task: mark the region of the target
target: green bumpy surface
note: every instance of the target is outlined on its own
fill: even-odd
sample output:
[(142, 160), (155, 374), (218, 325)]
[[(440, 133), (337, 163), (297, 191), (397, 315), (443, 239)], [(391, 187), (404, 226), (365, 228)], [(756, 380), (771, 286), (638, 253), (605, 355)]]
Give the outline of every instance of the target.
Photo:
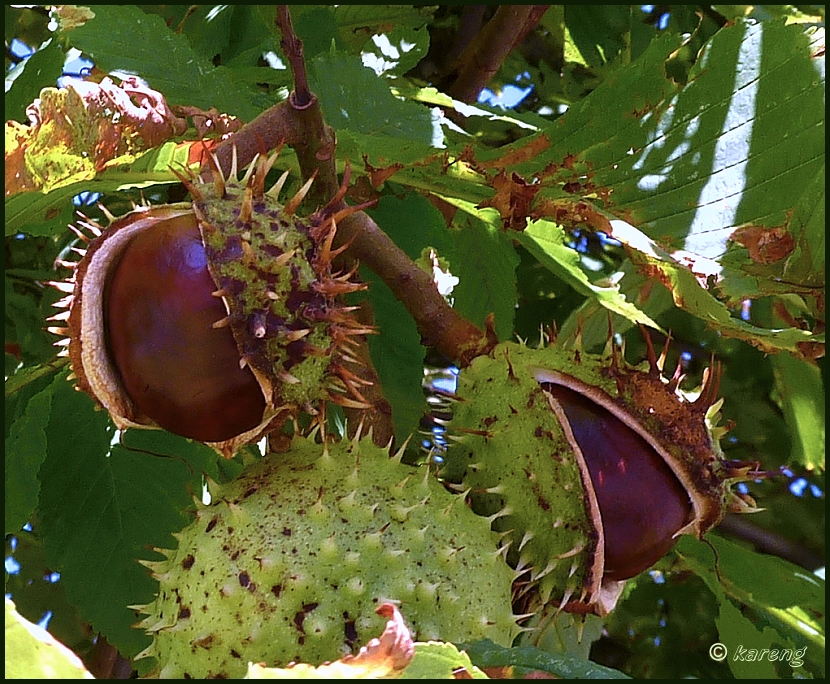
[(474, 511), (485, 516), (504, 513), (494, 519), (493, 529), (511, 532), (511, 562), (521, 568), (530, 567), (531, 579), (537, 579), (543, 602), (580, 596), (598, 543), (590, 517), (580, 470), (564, 432), (530, 369), (534, 367), (553, 367), (570, 373), (575, 371), (588, 382), (603, 383), (600, 360), (583, 354), (580, 363), (575, 362), (575, 351), (555, 348), (533, 349), (514, 343), (502, 343), (488, 356), (479, 357), (460, 373), (456, 393), (461, 400), (454, 404), (449, 432), (459, 437), (448, 450), (443, 476), (470, 489), (470, 497)]
[(505, 562), (486, 520), (470, 511), (462, 497), (449, 493), (427, 469), (404, 465), (367, 439), (330, 445), (327, 450), (309, 440), (295, 437), (289, 453), (269, 455), (227, 485), (215, 488), (212, 505), (198, 507), (195, 520), (178, 535), (179, 549), (164, 552), (168, 559), (150, 565), (161, 584), (156, 601), (142, 609), (149, 616), (139, 625), (153, 634), (153, 643), (141, 656), (154, 656), (159, 664), (153, 674), (162, 677), (243, 677), (250, 661), (281, 667), (292, 661), (315, 664), (336, 660), (381, 634), (386, 621), (373, 612), (382, 601), (396, 601), (416, 640), (472, 641), (487, 638), (507, 647), (518, 632), (511, 607), (512, 570)]

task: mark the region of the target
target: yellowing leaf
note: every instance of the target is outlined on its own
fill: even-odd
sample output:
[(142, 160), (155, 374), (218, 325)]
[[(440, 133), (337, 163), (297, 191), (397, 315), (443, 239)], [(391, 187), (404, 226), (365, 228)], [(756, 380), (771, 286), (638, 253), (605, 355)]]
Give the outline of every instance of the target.
[(296, 664), (283, 668), (268, 668), (263, 665), (251, 664), (246, 679), (356, 679), (391, 678), (399, 676), (414, 657), (414, 645), (411, 634), (397, 608), (392, 603), (384, 603), (375, 610), (379, 615), (389, 618), (386, 627), (380, 638), (373, 639), (355, 656), (346, 656), (340, 660), (315, 667), (307, 664)]

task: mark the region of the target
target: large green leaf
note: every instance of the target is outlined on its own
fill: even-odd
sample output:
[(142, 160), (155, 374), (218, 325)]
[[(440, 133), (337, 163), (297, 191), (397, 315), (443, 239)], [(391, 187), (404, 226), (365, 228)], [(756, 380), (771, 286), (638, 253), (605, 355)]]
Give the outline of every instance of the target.
[(134, 5), (97, 5), (92, 8), (96, 17), (66, 34), (70, 44), (84, 52), (104, 71), (137, 74), (147, 81), (151, 87), (163, 93), (170, 104), (190, 105), (208, 109), (212, 107), (248, 121), (256, 117), (269, 103), (269, 98), (262, 96), (255, 88), (238, 84), (230, 69), (223, 67), (215, 67), (192, 47), (185, 36), (175, 33), (160, 16), (147, 14)]
[(792, 462), (799, 463), (807, 467), (825, 469), (825, 395), (820, 369), (814, 365), (799, 360), (788, 354), (783, 353), (774, 356), (771, 360), (775, 375), (777, 399), (785, 416), (793, 441)]
[[(534, 198), (527, 208), (531, 216), (548, 217), (576, 226), (581, 219), (623, 241), (641, 272), (660, 279), (672, 292), (675, 303), (723, 333), (747, 340), (769, 351), (784, 349), (810, 356), (812, 346), (823, 343), (823, 336), (794, 328), (766, 330), (739, 320), (707, 287), (706, 277), (721, 279), (723, 293), (729, 295), (739, 284), (735, 276), (754, 280), (742, 286), (745, 295), (782, 294), (781, 269), (762, 271), (751, 251), (728, 246), (728, 238), (741, 226), (753, 240), (768, 240), (777, 225), (785, 248), (791, 238), (796, 250), (782, 265), (807, 286), (823, 282), (823, 185), (812, 180), (823, 175), (823, 84), (818, 63), (823, 53), (799, 27), (770, 22), (755, 26), (742, 22), (715, 35), (684, 89), (666, 78), (665, 64), (679, 44), (675, 35), (656, 38), (640, 58), (613, 73), (599, 88), (552, 124), (537, 124), (539, 132), (510, 146), (464, 156), (479, 173), (478, 184), (465, 183), (448, 175), (446, 161), (438, 174), (434, 163), (395, 174), (395, 181), (475, 202), (469, 191), (485, 192), (515, 171), (514, 188)], [(549, 267), (568, 272), (575, 258), (562, 249), (554, 255), (536, 246), (536, 254), (545, 253)], [(486, 200), (506, 215), (508, 197)], [(775, 244), (762, 258), (776, 260)], [(791, 142), (799, 149), (784, 153)]]
[(450, 260), (451, 272), (460, 279), (452, 293), (455, 308), (466, 318), (482, 328), (489, 314), (494, 314), (497, 337), (502, 340), (511, 339), (513, 335), (517, 294), (515, 269), (520, 261), (508, 237), (498, 227), (469, 214), (462, 214), (454, 218), (452, 234), (453, 244), (452, 251), (447, 254)]
[[(380, 334), (369, 338), (370, 351), (387, 398), (393, 406), (393, 419), (397, 436), (402, 441), (418, 430), (420, 421), (427, 410), (425, 395), (422, 388), (424, 351), (416, 326), (404, 307), (394, 296), (387, 286), (371, 273), (366, 273), (370, 283), (368, 297), (375, 314), (375, 323), (379, 328)], [(376, 208), (368, 212), (378, 224), (412, 259), (418, 259), (426, 246), (436, 246), (436, 242), (446, 243), (447, 239), (439, 215), (427, 201), (414, 194), (402, 199), (391, 196), (383, 197)]]
[[(107, 413), (94, 410), (90, 399), (65, 382), (56, 386), (47, 433), (47, 455), (41, 470), (40, 522), (43, 542), (50, 565), (60, 573), (69, 598), (80, 610), (83, 617), (125, 655), (134, 655), (147, 645), (148, 637), (131, 627), (137, 620), (136, 612), (125, 607), (152, 601), (156, 584), (137, 559), (158, 559), (152, 547), (171, 548), (176, 544), (170, 533), (180, 530), (188, 520), (182, 513), (201, 490), (201, 469), (184, 458), (190, 450), (202, 453), (207, 448), (178, 439), (176, 451), (154, 451), (158, 436), (142, 431), (129, 434), (130, 441), (112, 446), (114, 430)], [(203, 456), (193, 463), (205, 463)]]
[(50, 385), (32, 398), (26, 405), (25, 413), (12, 424), (10, 433), (5, 443), (5, 535), (17, 533), (29, 519), (37, 505), (40, 488), (38, 472), (46, 454), (46, 436), (44, 431), (49, 421), (54, 385)]
[(433, 128), (429, 111), (414, 103), (397, 99), (393, 96), (384, 80), (378, 78), (374, 71), (364, 66), (359, 58), (330, 52), (320, 55), (310, 63), (309, 78), (311, 89), (317, 94), (327, 123), (337, 130), (348, 130), (383, 138), (403, 138), (408, 141), (429, 145), (433, 137)]

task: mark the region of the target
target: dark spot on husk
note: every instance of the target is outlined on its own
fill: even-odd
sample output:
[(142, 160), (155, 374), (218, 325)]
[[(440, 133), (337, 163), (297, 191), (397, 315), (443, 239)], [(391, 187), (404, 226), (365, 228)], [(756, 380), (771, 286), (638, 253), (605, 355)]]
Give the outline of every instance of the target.
[(243, 255), (242, 241), (240, 235), (229, 235), (222, 249), (218, 251), (212, 259), (215, 263), (223, 264), (240, 259)]
[(186, 570), (190, 569), (193, 565), (195, 561), (195, 557), (192, 554), (188, 554), (182, 562), (182, 568)]
[(350, 649), (353, 649), (357, 645), (359, 636), (356, 627), (356, 620), (350, 617), (348, 611), (343, 611), (344, 625), (344, 637), (346, 642)]
[(296, 613), (293, 620), (294, 624), (300, 633), (304, 635), (304, 621), (307, 615), (318, 607), (320, 603), (307, 603), (302, 606), (302, 610)]

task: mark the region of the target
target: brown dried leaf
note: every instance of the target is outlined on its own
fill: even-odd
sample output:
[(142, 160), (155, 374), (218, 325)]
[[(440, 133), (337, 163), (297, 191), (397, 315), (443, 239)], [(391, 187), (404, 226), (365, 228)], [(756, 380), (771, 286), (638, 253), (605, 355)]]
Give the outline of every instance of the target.
[(769, 264), (777, 262), (789, 256), (795, 248), (795, 241), (785, 226), (768, 227), (749, 225), (738, 228), (731, 234), (730, 239), (748, 249), (750, 258), (754, 261), (761, 264)]
[(375, 167), (369, 163), (367, 155), (363, 155), (365, 170), (369, 175), (372, 187), (379, 190), (385, 182), (392, 176), (405, 166), (400, 163), (395, 163), (387, 167)]
[(508, 177), (507, 172), (502, 169), (492, 180), (492, 185), (496, 192), (494, 196), (480, 203), (477, 208), (493, 207), (498, 211), (506, 227), (513, 230), (522, 231), (526, 226), (526, 220), (531, 214), (531, 206), (536, 195), (541, 188), (541, 185), (528, 183), (518, 174), (514, 172)]
[(108, 77), (99, 82), (75, 81), (63, 88), (44, 88), (39, 96), (27, 109), (28, 127), (12, 121), (6, 122), (6, 196), (27, 190), (39, 189), (46, 192), (70, 183), (91, 178), (109, 166), (132, 161), (132, 155), (157, 146), (174, 137), (182, 135), (187, 129), (187, 119), (176, 116), (167, 105), (162, 95), (146, 86), (136, 77), (127, 77), (119, 87)]

